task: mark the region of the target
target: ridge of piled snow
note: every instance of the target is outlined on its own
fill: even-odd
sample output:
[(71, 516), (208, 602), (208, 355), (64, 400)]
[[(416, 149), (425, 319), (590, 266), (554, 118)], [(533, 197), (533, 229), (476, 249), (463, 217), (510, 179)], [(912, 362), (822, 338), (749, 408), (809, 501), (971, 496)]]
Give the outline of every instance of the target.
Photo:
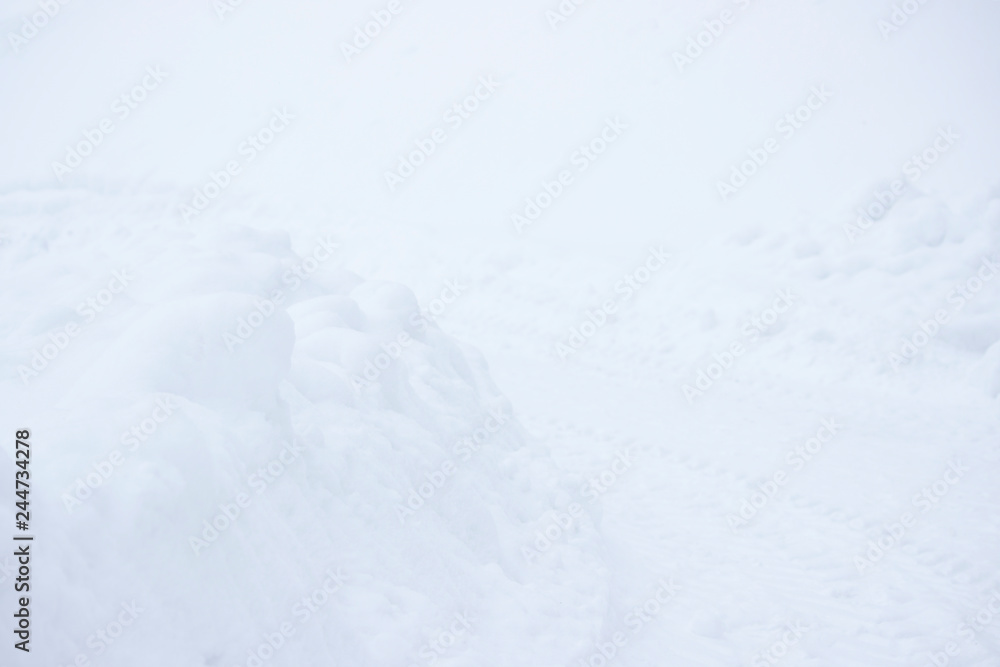
[[(568, 509), (578, 501), (542, 446), (526, 437), (507, 401), (492, 384), (482, 355), (444, 335), (405, 287), (367, 280), (337, 267), (341, 246), (329, 234), (300, 255), (291, 251), (289, 236), (234, 227), (196, 237), (166, 228), (131, 250), (135, 269), (122, 273), (126, 287), (66, 347), (25, 389), (33, 397), (59, 383), (68, 388), (51, 410), (35, 407), (36, 475), (63, 491), (57, 504), (37, 497), (38, 531), (48, 536), (37, 566), (45, 574), (39, 600), (59, 600), (58, 607), (39, 603), (40, 653), (54, 664), (67, 664), (79, 653), (96, 659), (98, 651), (84, 642), (106, 618), (113, 622), (119, 601), (139, 604), (144, 632), (126, 635), (102, 664), (254, 664), (250, 654), (286, 621), (301, 632), (281, 649), (284, 664), (424, 664), (428, 650), (447, 662), (556, 660), (597, 617), (605, 592), (599, 546), (589, 513)], [(307, 626), (299, 600), (323, 585), (334, 574), (328, 610)], [(85, 235), (68, 224), (47, 241), (61, 253), (97, 251), (98, 246), (73, 242)], [(67, 304), (94, 290), (92, 275), (66, 268)], [(425, 645), (452, 626), (457, 613), (472, 627), (455, 646)], [(32, 307), (46, 327), (68, 315), (66, 305), (45, 308), (26, 302), (5, 304), (12, 311)], [(30, 275), (52, 252), (25, 255), (19, 269)], [(7, 378), (17, 377), (10, 360), (26, 361), (27, 349), (8, 358)], [(31, 341), (40, 348), (48, 342), (40, 326)], [(171, 233), (187, 241), (156, 248)], [(561, 632), (532, 636), (539, 623)], [(8, 378), (5, 395), (20, 391)], [(13, 466), (5, 454), (2, 475)]]

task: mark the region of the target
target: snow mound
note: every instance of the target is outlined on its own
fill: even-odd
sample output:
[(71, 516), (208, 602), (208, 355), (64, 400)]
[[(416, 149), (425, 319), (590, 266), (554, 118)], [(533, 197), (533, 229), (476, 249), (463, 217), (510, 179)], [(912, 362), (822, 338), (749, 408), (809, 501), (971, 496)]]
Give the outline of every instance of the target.
[[(286, 236), (238, 228), (180, 238), (159, 251), (132, 249), (140, 279), (88, 326), (103, 329), (102, 344), (82, 333), (28, 386), (29, 393), (58, 379), (67, 389), (33, 437), (40, 444), (35, 473), (51, 492), (37, 495), (38, 531), (55, 544), (40, 551), (39, 636), (38, 649), (51, 664), (70, 664), (81, 654), (104, 665), (168, 665), (473, 664), (557, 661), (578, 648), (566, 638), (585, 635), (598, 623), (608, 593), (595, 528), (543, 447), (529, 440), (492, 382), (481, 354), (452, 340), (422, 314), (413, 292), (396, 284), (370, 281), (336, 267), (342, 248), (328, 236), (299, 256)], [(27, 252), (23, 268), (43, 273), (52, 257)], [(26, 353), (9, 354), (10, 378)], [(67, 307), (53, 306), (56, 321)]]

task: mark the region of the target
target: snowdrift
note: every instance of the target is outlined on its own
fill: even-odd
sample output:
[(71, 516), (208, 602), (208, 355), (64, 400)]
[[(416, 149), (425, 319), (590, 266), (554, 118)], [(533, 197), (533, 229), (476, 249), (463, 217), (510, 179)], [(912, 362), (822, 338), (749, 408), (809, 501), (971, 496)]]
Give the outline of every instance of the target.
[[(70, 317), (80, 328), (54, 358), (22, 383), (33, 398), (66, 387), (54, 409), (34, 421), (39, 487), (35, 498), (39, 535), (38, 650), (50, 664), (167, 665), (489, 664), (560, 658), (574, 649), (565, 643), (595, 623), (606, 595), (594, 528), (543, 448), (527, 439), (508, 403), (493, 384), (481, 355), (445, 336), (404, 286), (369, 281), (337, 267), (340, 244), (328, 235), (297, 255), (286, 235), (231, 227), (212, 233), (159, 230), (182, 239), (161, 251), (153, 240), (134, 250), (135, 268), (120, 270), (115, 293), (72, 265), (65, 269), (70, 292), (94, 297), (101, 313)], [(52, 305), (33, 339), (44, 356), (52, 352), (48, 324), (68, 317), (67, 306)], [(58, 249), (24, 253), (22, 269), (29, 273)], [(11, 378), (33, 358), (27, 349), (7, 359)], [(71, 225), (53, 233), (52, 245), (75, 246)]]

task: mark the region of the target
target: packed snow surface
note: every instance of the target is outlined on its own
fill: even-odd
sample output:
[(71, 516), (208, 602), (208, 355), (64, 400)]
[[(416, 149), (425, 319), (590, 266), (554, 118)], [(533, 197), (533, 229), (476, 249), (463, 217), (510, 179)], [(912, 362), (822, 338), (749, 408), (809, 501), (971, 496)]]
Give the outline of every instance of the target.
[(18, 563), (11, 545), (0, 551), (0, 664), (73, 667), (634, 666), (1000, 666), (1000, 164), (999, 5), (995, 2), (724, 0), (675, 6), (651, 2), (275, 2), (211, 0), (164, 2), (8, 0), (0, 9), (0, 86), (5, 92), (0, 133), (0, 541), (15, 535), (16, 432), (30, 430), (31, 653), (15, 649)]

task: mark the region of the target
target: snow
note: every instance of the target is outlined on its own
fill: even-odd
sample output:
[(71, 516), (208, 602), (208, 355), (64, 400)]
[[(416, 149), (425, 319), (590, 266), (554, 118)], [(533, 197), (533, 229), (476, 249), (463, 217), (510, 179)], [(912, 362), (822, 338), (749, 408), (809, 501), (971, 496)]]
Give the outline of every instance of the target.
[[(997, 467), (1000, 378), (1000, 172), (998, 168), (996, 3), (726, 2), (667, 7), (657, 3), (380, 3), (134, 2), (46, 3), (12, 0), (1, 9), (0, 85), (8, 94), (0, 140), (0, 400), (3, 404), (0, 479), (14, 479), (16, 429), (31, 429), (32, 653), (0, 647), (1, 665), (568, 665), (1000, 665)], [(0, 555), (0, 607), (15, 609), (15, 558)], [(14, 530), (14, 495), (0, 500), (0, 524)], [(52, 16), (28, 38), (22, 21), (47, 8)], [(379, 26), (366, 44), (345, 49), (372, 20)], [(84, 142), (78, 166), (53, 167)]]

